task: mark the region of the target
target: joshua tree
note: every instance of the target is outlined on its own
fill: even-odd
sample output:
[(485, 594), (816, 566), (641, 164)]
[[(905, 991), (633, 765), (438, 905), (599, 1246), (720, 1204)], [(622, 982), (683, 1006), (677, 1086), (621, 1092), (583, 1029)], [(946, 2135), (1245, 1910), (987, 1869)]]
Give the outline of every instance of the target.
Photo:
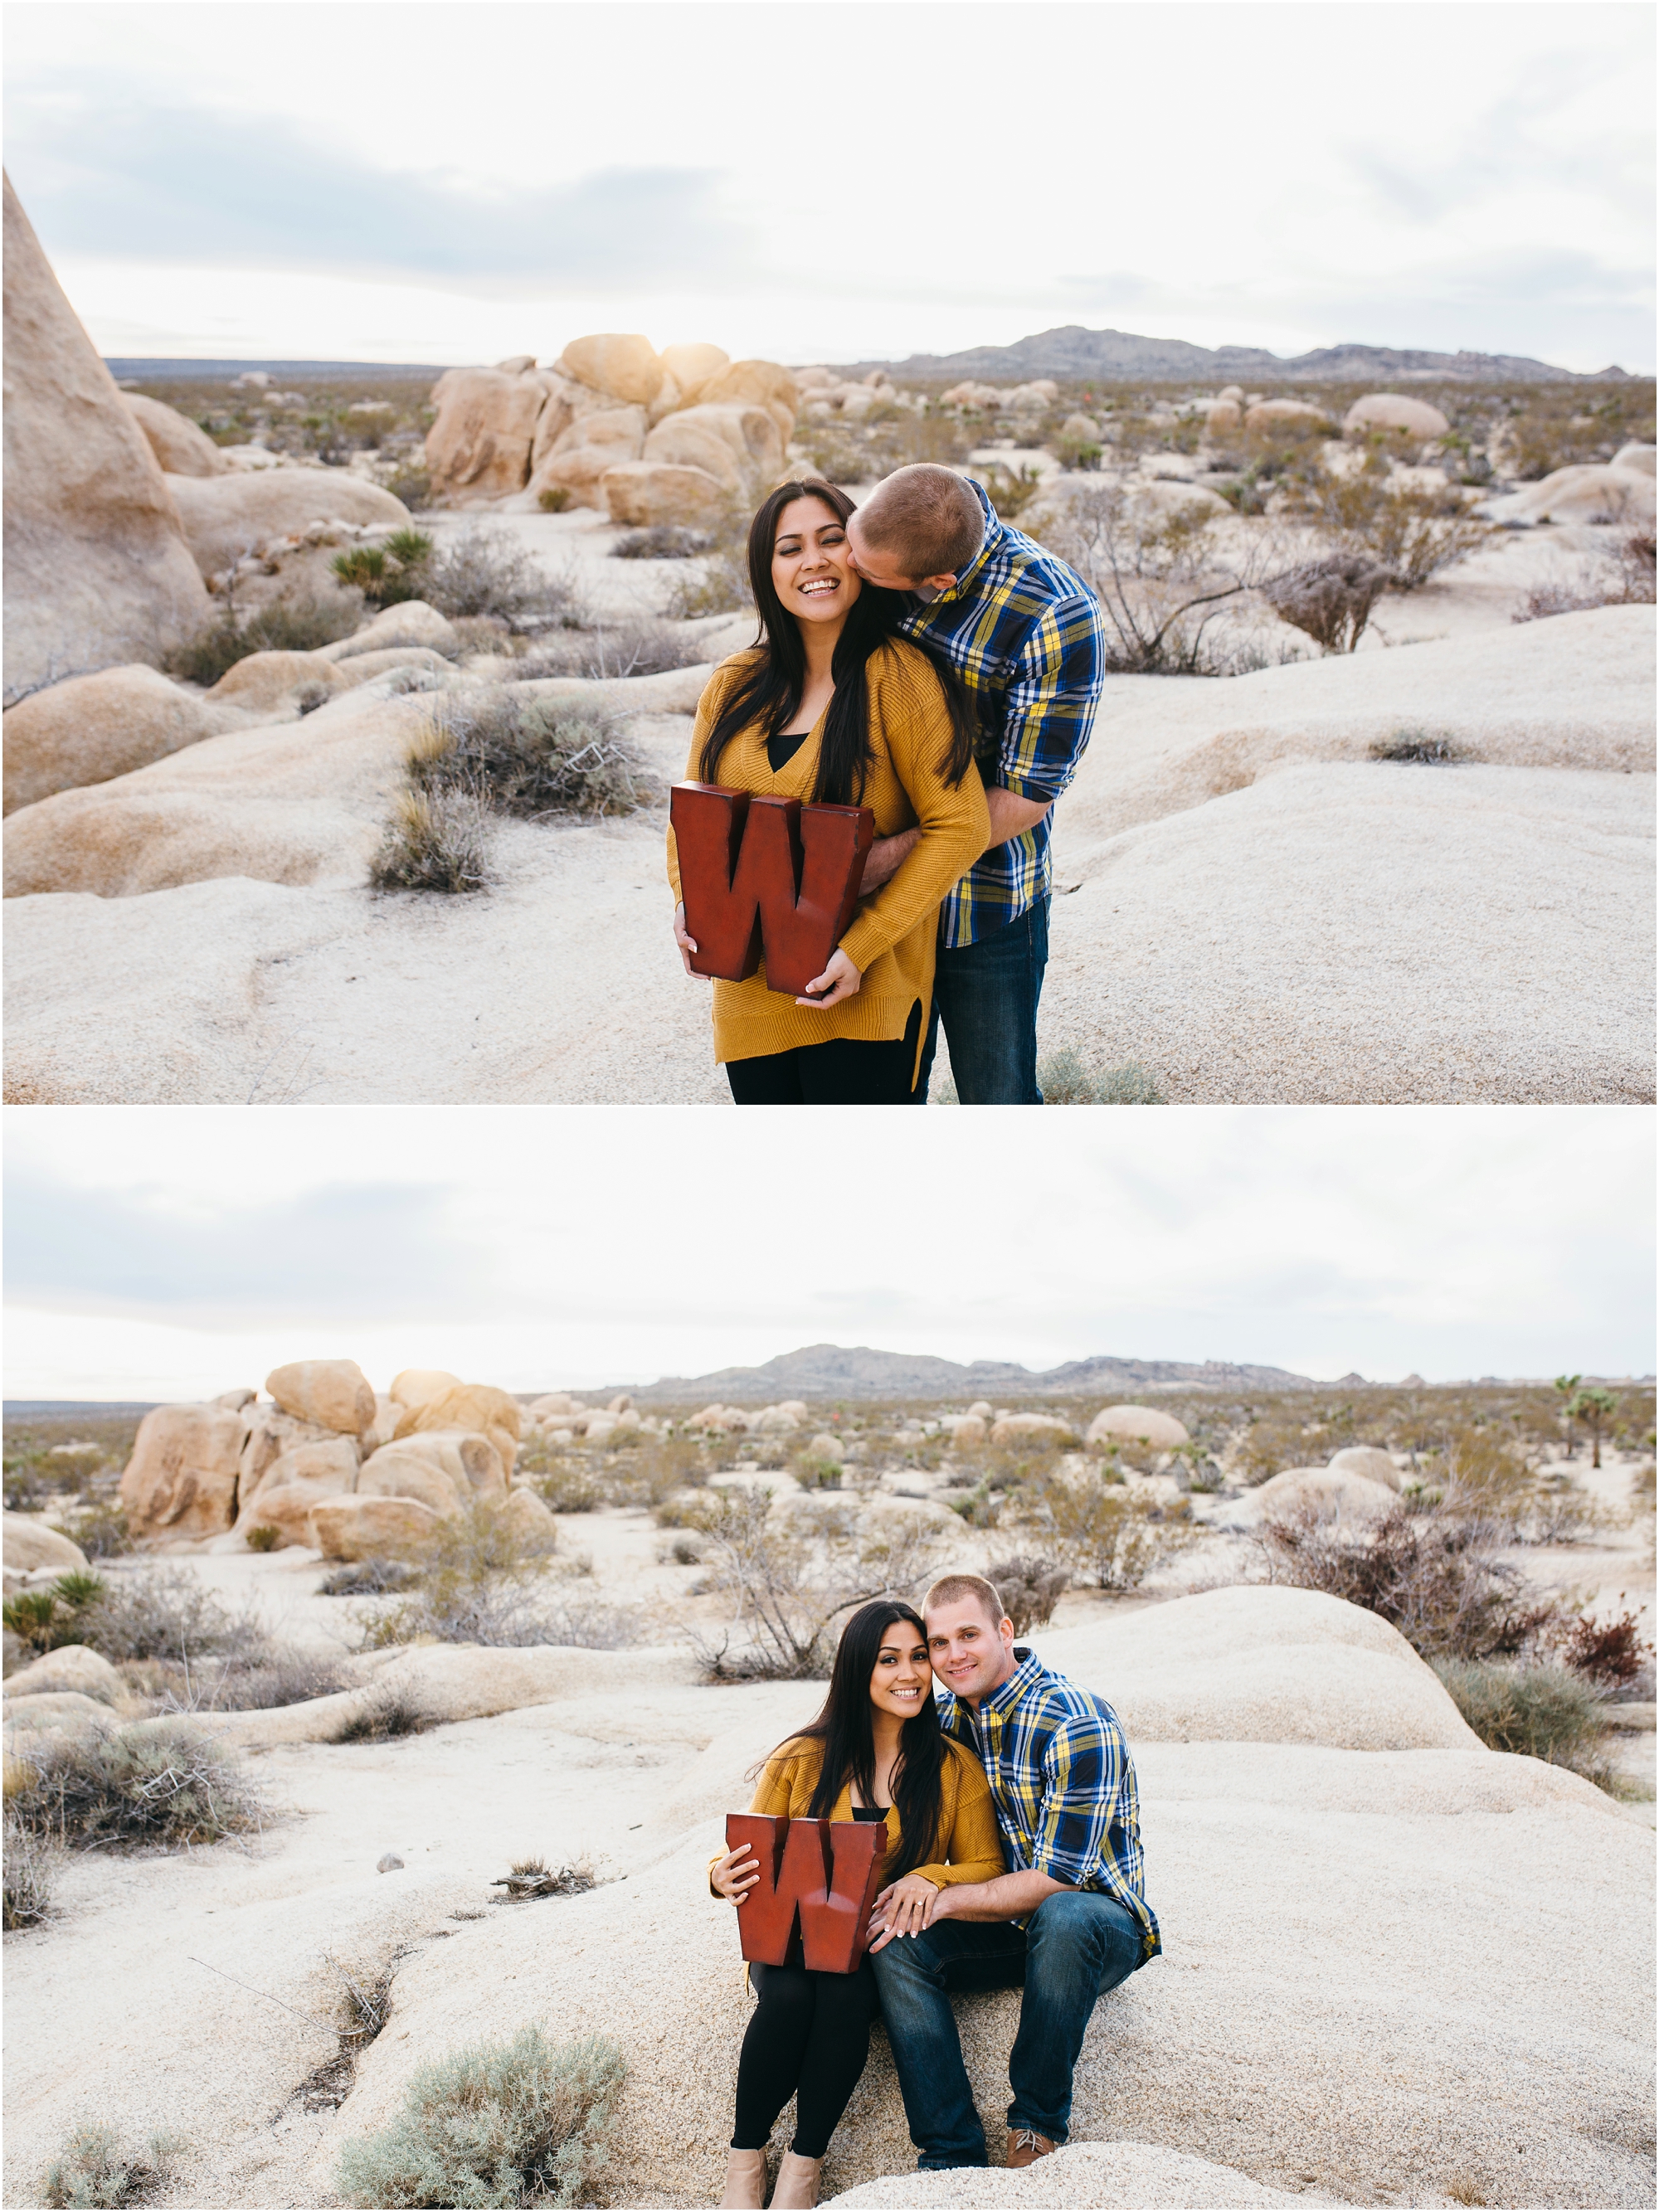
[(1589, 1430), (1592, 1439), (1592, 1467), (1600, 1469), (1601, 1437), (1604, 1429), (1618, 1409), (1618, 1401), (1612, 1392), (1599, 1387), (1578, 1389), (1569, 1401), (1566, 1410), (1570, 1421), (1574, 1418), (1582, 1420)]
[(1582, 1381), (1580, 1374), (1557, 1376), (1553, 1386), (1558, 1395), (1561, 1416), (1566, 1425), (1566, 1443), (1570, 1457), (1574, 1447), (1574, 1429), (1575, 1407), (1572, 1401)]

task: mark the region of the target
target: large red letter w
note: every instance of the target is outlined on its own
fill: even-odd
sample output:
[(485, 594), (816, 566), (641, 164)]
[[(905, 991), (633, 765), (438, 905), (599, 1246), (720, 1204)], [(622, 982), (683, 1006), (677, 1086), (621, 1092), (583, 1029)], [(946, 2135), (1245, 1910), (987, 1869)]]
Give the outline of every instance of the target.
[(793, 1938), (799, 1926), (804, 1965), (811, 1971), (846, 1973), (856, 1970), (862, 1955), (886, 1832), (884, 1823), (843, 1822), (736, 1814), (726, 1816), (727, 1848), (745, 1845), (759, 1862), (759, 1875), (738, 1914), (743, 1957), (775, 1966), (787, 1963)]
[(736, 981), (754, 975), (764, 951), (768, 989), (795, 995), (823, 972), (852, 915), (874, 829), (873, 813), (866, 807), (807, 804), (787, 798), (757, 796), (696, 782), (682, 782), (671, 788), (671, 816), (678, 855), (687, 933), (700, 947), (690, 961), (696, 973)]

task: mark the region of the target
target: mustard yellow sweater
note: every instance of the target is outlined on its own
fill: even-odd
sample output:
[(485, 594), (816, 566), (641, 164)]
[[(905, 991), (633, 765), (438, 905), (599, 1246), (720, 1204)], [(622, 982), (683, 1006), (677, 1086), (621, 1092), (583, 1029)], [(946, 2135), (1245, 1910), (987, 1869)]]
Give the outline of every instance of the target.
[[(969, 1748), (952, 1739), (946, 1739), (941, 1775), (941, 1811), (935, 1845), (939, 1859), (912, 1869), (939, 1887), (990, 1881), (1006, 1870), (994, 1804), (982, 1766)], [(787, 1743), (767, 1762), (750, 1810), (756, 1814), (805, 1818), (822, 1770), (823, 1747), (815, 1740), (799, 1738)], [(885, 1868), (896, 1861), (902, 1836), (896, 1806), (888, 1808), (880, 1887), (886, 1881)], [(845, 1784), (829, 1816), (833, 1820), (852, 1820), (851, 1784)]]
[[(872, 656), (867, 670), (872, 764), (860, 802), (872, 809), (878, 838), (919, 826), (921, 836), (893, 877), (859, 906), (839, 945), (862, 973), (856, 995), (831, 1008), (798, 1007), (792, 996), (768, 990), (763, 961), (754, 976), (743, 982), (713, 983), (715, 1057), (718, 1062), (774, 1054), (837, 1037), (887, 1041), (903, 1036), (913, 1006), (921, 1000), (925, 1033), (933, 979), (938, 910), (948, 889), (972, 866), (988, 842), (990, 820), (977, 768), (952, 789), (938, 773), (952, 734), (943, 686), (925, 653), (907, 641), (893, 640)], [(807, 799), (816, 781), (823, 732), (822, 716), (793, 757), (775, 775), (769, 766), (763, 730), (753, 725), (733, 738), (722, 754), (717, 779), (723, 787)], [(699, 781), (702, 745), (726, 698), (757, 656), (755, 649), (731, 657), (715, 668), (699, 704), (686, 775)], [(667, 872), (677, 902), (682, 895), (672, 828), (668, 836)]]

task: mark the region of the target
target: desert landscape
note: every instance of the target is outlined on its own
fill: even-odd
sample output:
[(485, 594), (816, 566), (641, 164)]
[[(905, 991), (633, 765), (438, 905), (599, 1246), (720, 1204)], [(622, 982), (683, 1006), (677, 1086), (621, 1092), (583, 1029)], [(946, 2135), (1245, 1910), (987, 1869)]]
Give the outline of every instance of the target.
[[(1619, 2204), (1651, 2201), (1652, 1386), (1569, 1376), (1556, 1384), (1319, 1384), (1267, 1369), (1000, 1370), (999, 1395), (969, 1399), (939, 1366), (821, 1346), (756, 1369), (629, 1391), (518, 1393), (412, 1369), (379, 1390), (349, 1358), (301, 1358), (204, 1404), (50, 1416), (9, 1407), (5, 1510), (9, 2202), (64, 2203), (121, 2161), (157, 2203), (269, 2206), (529, 2200), (515, 2193), (399, 2195), (386, 2177), (466, 2048), (512, 2046), (506, 2099), (546, 2039), (577, 2203), (690, 2207), (713, 2199), (746, 2001), (733, 1933), (702, 1872), (757, 1758), (815, 1709), (831, 1623), (852, 1598), (961, 1564), (998, 1577), (1024, 1635), (1121, 1713), (1140, 1775), (1149, 1887), (1167, 1952), (1097, 2008), (1080, 2063), (1075, 2144), (1032, 2172), (916, 2177), (881, 2039), (825, 2169), (825, 2199), (866, 2205)], [(995, 2112), (1017, 2002), (1002, 1994), (958, 2004), (978, 2099)], [(1101, 1388), (1139, 1377), (1139, 1400), (1102, 1404)]]
[(706, 1000), (674, 956), (661, 864), (666, 800), (711, 666), (754, 635), (739, 554), (744, 516), (776, 481), (821, 473), (859, 493), (906, 460), (936, 459), (979, 475), (1006, 519), (1073, 558), (1103, 599), (1114, 666), (1080, 774), (1056, 811), (1053, 951), (1038, 1033), (1050, 1103), (1633, 1103), (1651, 1099), (1653, 385), (1625, 376), (1553, 382), (1535, 362), (1408, 370), (1394, 392), (1366, 385), (1351, 349), (1264, 390), (1157, 375), (952, 376), (938, 367), (800, 368), (614, 333), (571, 340), (558, 358), (293, 391), (263, 370), (226, 380), (112, 380), (7, 190), (9, 522), (6, 749), (9, 1097), (18, 1103), (716, 1103)]

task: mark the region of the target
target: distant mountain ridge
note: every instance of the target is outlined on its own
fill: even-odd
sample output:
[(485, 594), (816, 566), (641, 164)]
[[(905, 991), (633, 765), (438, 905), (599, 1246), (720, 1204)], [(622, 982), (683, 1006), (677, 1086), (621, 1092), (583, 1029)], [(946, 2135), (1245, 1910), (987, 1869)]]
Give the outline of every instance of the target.
[(1628, 373), (1615, 366), (1592, 374), (1572, 372), (1528, 357), (1469, 352), (1444, 353), (1345, 343), (1285, 358), (1261, 349), (1237, 346), (1208, 349), (1186, 342), (1067, 325), (1028, 337), (1009, 345), (977, 347), (945, 355), (914, 355), (902, 362), (871, 362), (848, 365), (848, 374), (884, 368), (896, 378), (1102, 379), (1127, 377), (1191, 378), (1223, 382), (1245, 380), (1349, 381), (1480, 380), (1545, 382), (1625, 380)]
[(755, 1367), (733, 1367), (696, 1377), (665, 1377), (648, 1386), (626, 1386), (635, 1401), (776, 1400), (789, 1397), (885, 1398), (935, 1396), (970, 1400), (994, 1393), (1022, 1396), (1121, 1391), (1162, 1387), (1273, 1389), (1318, 1388), (1313, 1379), (1276, 1368), (1219, 1362), (1178, 1363), (1100, 1356), (1066, 1363), (1049, 1370), (1034, 1371), (1015, 1362), (979, 1361), (965, 1364), (933, 1357), (821, 1344), (799, 1349)]

